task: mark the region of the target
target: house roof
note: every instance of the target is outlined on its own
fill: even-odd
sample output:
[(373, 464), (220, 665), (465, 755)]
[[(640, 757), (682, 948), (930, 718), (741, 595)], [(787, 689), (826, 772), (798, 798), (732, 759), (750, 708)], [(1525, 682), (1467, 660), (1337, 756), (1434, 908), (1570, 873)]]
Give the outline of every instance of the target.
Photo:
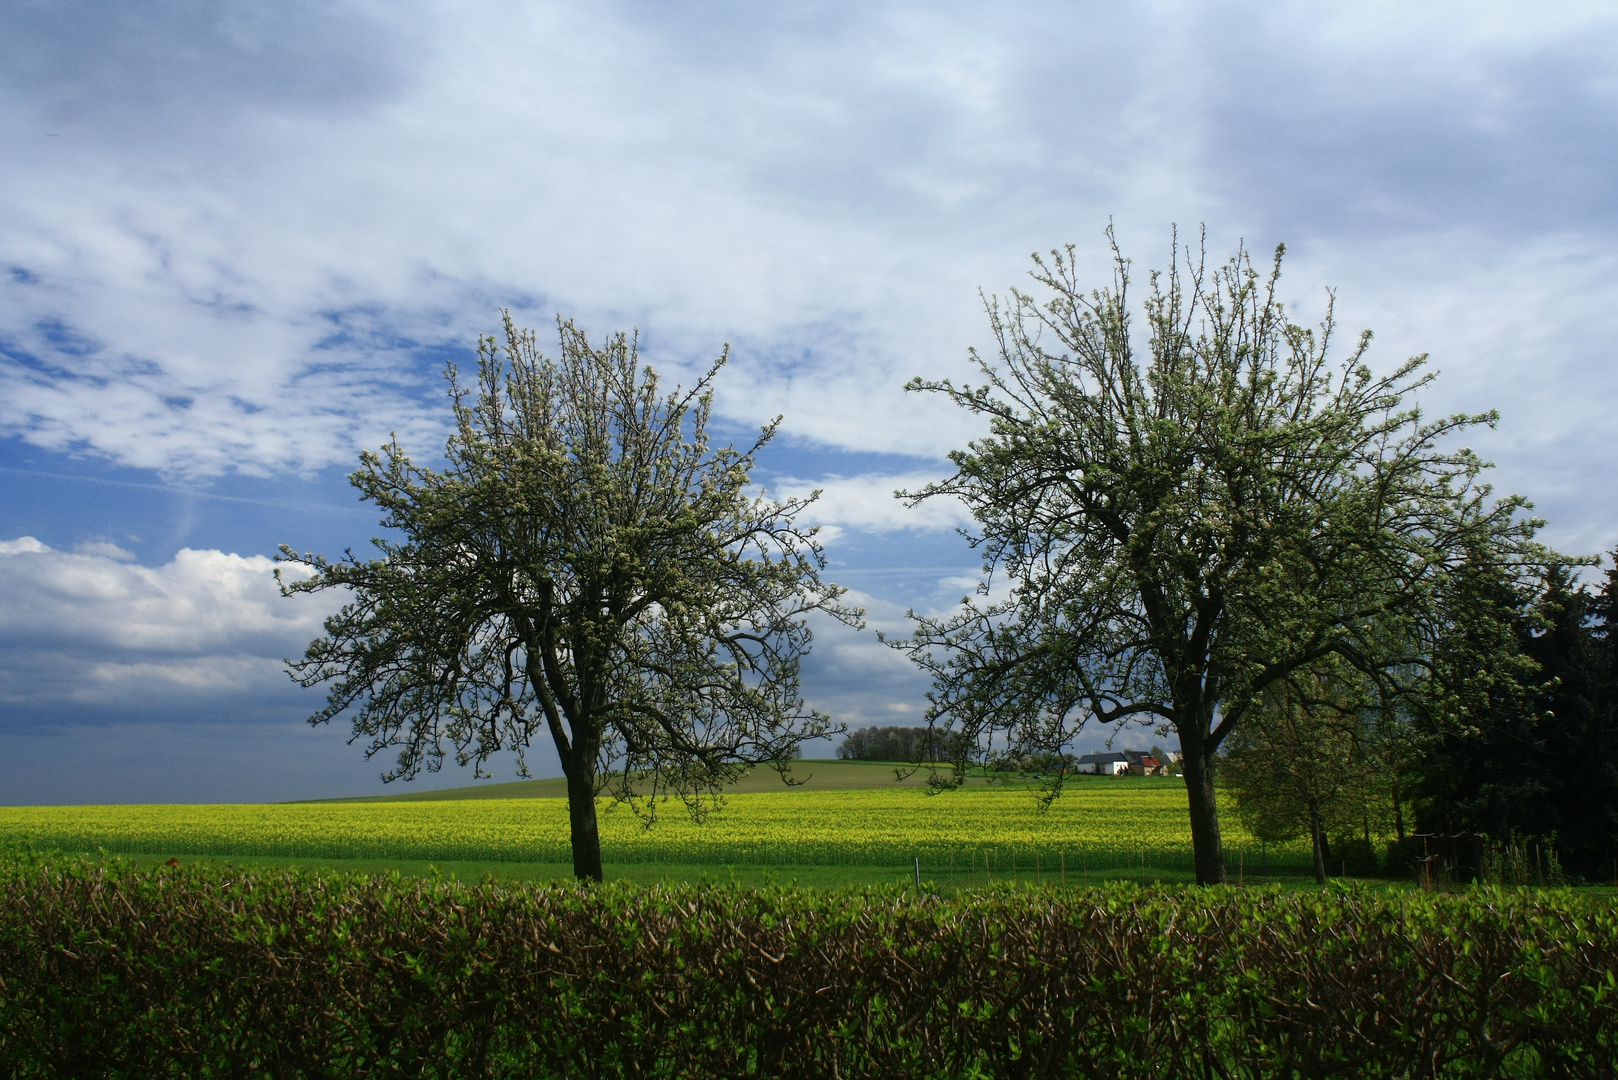
[(1126, 762), (1130, 759), (1126, 754), (1114, 752), (1092, 754), (1081, 756), (1078, 760), (1078, 764), (1103, 764), (1119, 762)]

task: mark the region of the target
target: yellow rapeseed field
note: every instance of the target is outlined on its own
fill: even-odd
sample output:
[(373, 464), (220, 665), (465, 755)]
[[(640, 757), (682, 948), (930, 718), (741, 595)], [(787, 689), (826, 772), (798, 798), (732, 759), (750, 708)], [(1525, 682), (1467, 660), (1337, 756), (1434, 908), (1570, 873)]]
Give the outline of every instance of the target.
[[(996, 865), (1071, 862), (1072, 866), (1145, 865), (1166, 868), (1189, 865), (1190, 843), (1184, 789), (1178, 782), (1076, 784), (1043, 813), (1030, 789), (969, 788), (932, 796), (916, 788), (735, 793), (701, 824), (692, 821), (679, 803), (666, 804), (649, 828), (626, 807), (602, 801), (603, 856), (607, 862), (727, 865), (903, 865), (920, 856), (927, 866), (966, 865), (992, 857)], [(570, 862), (566, 800), (539, 798), (410, 802), (247, 805), (155, 805), (0, 808), (0, 838), (70, 851), (451, 861)], [(1227, 846), (1258, 849), (1229, 814), (1223, 822)]]

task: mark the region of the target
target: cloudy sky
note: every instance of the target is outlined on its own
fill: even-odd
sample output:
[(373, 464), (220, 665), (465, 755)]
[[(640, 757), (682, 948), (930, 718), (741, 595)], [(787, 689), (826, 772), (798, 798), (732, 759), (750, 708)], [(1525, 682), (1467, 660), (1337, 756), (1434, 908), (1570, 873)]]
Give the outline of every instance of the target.
[[(1618, 17), (1609, 5), (1201, 3), (430, 3), (11, 0), (0, 22), (0, 802), (268, 800), (377, 791), (379, 769), (338, 731), (305, 726), (320, 697), (293, 687), (280, 666), (319, 630), (320, 604), (281, 599), (268, 575), (277, 544), (330, 553), (367, 544), (376, 521), (345, 483), (360, 451), (392, 433), (424, 459), (443, 447), (442, 368), (497, 325), (501, 306), (538, 328), (563, 312), (598, 334), (638, 326), (650, 362), (677, 380), (732, 343), (718, 406), (729, 439), (785, 414), (759, 479), (778, 493), (822, 486), (833, 578), (851, 586), (877, 626), (902, 629), (904, 608), (946, 605), (968, 588), (975, 565), (946, 507), (906, 513), (889, 493), (943, 471), (942, 455), (975, 433), (948, 405), (901, 392), (912, 375), (961, 375), (986, 329), (977, 294), (1021, 284), (1030, 253), (1072, 241), (1102, 283), (1108, 219), (1140, 267), (1164, 262), (1172, 225), (1207, 224), (1214, 251), (1288, 243), (1287, 299), (1310, 322), (1331, 285), (1348, 328), (1374, 328), (1376, 366), (1428, 351), (1442, 375), (1424, 403), (1433, 410), (1499, 408), (1500, 428), (1479, 440), (1501, 487), (1531, 496), (1563, 551), (1600, 552), (1618, 543), (1618, 184)], [(805, 678), (809, 698), (848, 723), (901, 722), (917, 716), (925, 687), (871, 633), (823, 631)], [(420, 784), (470, 782), (451, 771)]]

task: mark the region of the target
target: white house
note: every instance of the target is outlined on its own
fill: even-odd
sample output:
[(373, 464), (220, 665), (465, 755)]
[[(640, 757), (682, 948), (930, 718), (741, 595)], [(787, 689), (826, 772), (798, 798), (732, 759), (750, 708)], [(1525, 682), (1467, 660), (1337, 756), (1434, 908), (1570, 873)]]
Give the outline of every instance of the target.
[(1124, 753), (1109, 752), (1081, 756), (1077, 762), (1078, 772), (1099, 775), (1119, 775), (1129, 772), (1130, 758)]

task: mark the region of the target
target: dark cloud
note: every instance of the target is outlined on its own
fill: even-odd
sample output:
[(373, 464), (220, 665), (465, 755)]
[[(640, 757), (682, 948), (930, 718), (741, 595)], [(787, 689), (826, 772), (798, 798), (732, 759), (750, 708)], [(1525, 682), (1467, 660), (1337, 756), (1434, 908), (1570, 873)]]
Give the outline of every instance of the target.
[(0, 86), (27, 101), (53, 124), (132, 125), (159, 139), (202, 119), (225, 124), (244, 110), (324, 114), (366, 108), (398, 92), (410, 79), (403, 32), (359, 5), (301, 0), (270, 4), (208, 0), (158, 0), (134, 5), (97, 3), (92, 0), (20, 0), (0, 6)]
[(1606, 18), (1546, 37), (1505, 35), (1460, 49), (1441, 33), (1348, 43), (1259, 35), (1239, 46), (1228, 36), (1212, 39), (1228, 48), (1230, 78), (1206, 77), (1202, 152), (1208, 182), (1226, 199), (1278, 234), (1364, 237), (1471, 228), (1504, 240), (1549, 230), (1610, 231), (1618, 219), (1618, 85), (1614, 81), (1614, 57), (1618, 55), (1618, 21)]
[[(54, 723), (4, 732), (0, 762), (0, 805), (270, 802), (404, 792), (474, 784), (473, 770), (448, 763), (441, 772), (384, 786), (378, 776), (389, 760), (381, 757), (366, 761), (358, 748), (345, 745), (347, 729), (331, 725), (312, 728), (296, 714), (233, 720), (199, 717), (177, 720), (160, 716), (125, 717), (115, 724), (69, 717)], [(560, 776), (554, 753), (530, 753), (531, 769), (535, 776)], [(497, 761), (497, 780), (516, 780), (509, 758)]]

